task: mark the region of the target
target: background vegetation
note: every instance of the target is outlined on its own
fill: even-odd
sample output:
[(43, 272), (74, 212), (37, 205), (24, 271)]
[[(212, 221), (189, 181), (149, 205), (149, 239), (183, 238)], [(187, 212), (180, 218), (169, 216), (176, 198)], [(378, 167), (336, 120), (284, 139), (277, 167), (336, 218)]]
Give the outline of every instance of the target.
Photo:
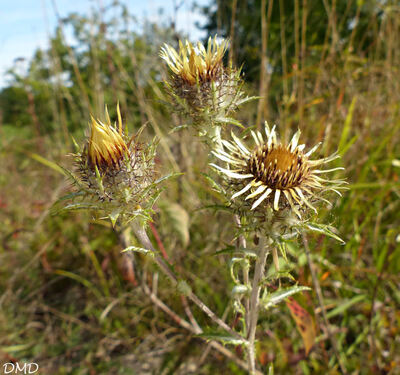
[[(151, 232), (156, 246), (164, 245), (169, 257), (200, 297), (231, 324), (236, 320), (229, 308), (230, 279), (224, 255), (214, 255), (231, 241), (233, 223), (229, 215), (204, 208), (217, 202), (202, 173), (207, 171), (207, 149), (188, 132), (169, 132), (185, 120), (172, 116), (163, 103), (166, 99), (161, 81), (166, 71), (157, 55), (163, 42), (175, 44), (180, 36), (173, 28), (147, 23), (140, 31), (125, 7), (116, 0), (108, 8), (96, 9), (89, 15), (72, 14), (59, 22), (47, 51), (38, 50), (30, 61), (18, 61), (10, 71), (12, 82), (0, 92), (0, 307), (0, 364), (13, 360), (39, 363), (41, 374), (243, 374), (243, 370), (182, 328), (152, 304), (136, 284), (134, 273), (153, 268), (145, 257), (139, 258), (134, 272), (126, 266), (115, 231), (93, 220), (88, 213), (52, 215), (51, 205), (70, 187), (56, 165), (71, 166), (72, 138), (82, 143), (90, 112), (100, 118), (107, 103), (112, 119), (119, 100), (123, 117), (131, 132), (148, 123), (143, 139), (158, 135), (160, 142), (157, 162), (160, 171), (184, 171), (182, 178), (170, 181), (158, 204)], [(350, 189), (331, 211), (321, 207), (320, 220), (335, 225), (345, 245), (319, 235), (309, 237), (314, 262), (341, 360), (350, 374), (400, 374), (400, 179), (400, 8), (397, 1), (261, 0), (220, 0), (201, 10), (207, 17), (206, 32), (232, 38), (231, 56), (237, 65), (243, 64), (247, 92), (264, 98), (246, 106), (237, 116), (247, 125), (260, 124), (264, 119), (277, 124), (287, 139), (299, 126), (308, 145), (323, 141), (322, 154), (340, 151)], [(276, 374), (338, 374), (337, 361), (325, 331), (315, 291), (296, 300), (316, 319), (318, 339), (308, 357), (294, 320), (284, 305), (261, 316), (262, 335), (258, 337), (258, 360), (264, 368), (273, 360)], [(149, 281), (160, 297), (180, 315), (185, 316), (181, 299), (164, 277), (155, 273)], [(313, 286), (307, 261), (300, 243), (292, 246), (288, 259), (300, 284)], [(194, 315), (203, 326), (212, 325), (200, 311), (193, 307)], [(66, 31), (73, 31), (74, 43), (65, 43)]]

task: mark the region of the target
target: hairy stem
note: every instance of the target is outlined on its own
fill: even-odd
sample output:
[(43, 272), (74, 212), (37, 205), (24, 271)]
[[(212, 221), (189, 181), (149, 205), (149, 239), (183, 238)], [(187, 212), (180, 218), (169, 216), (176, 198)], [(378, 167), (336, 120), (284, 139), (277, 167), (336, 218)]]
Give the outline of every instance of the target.
[[(245, 318), (245, 324), (246, 330), (247, 330), (249, 322), (248, 321), (248, 315), (250, 308), (250, 300), (248, 295), (247, 294), (244, 296)], [(249, 284), (249, 266), (244, 264), (242, 269), (243, 275), (243, 281), (244, 285), (248, 286)], [(245, 237), (241, 234), (240, 236), (239, 234), (237, 246), (241, 248), (246, 249), (247, 245)], [(234, 215), (234, 221), (238, 228), (240, 228), (241, 224), (239, 215)], [(247, 335), (247, 332), (244, 334)]]
[(252, 375), (256, 374), (255, 351), (255, 337), (256, 331), (259, 312), (259, 299), (261, 287), (261, 281), (264, 275), (266, 261), (268, 252), (265, 244), (265, 240), (262, 236), (260, 239), (260, 252), (256, 262), (252, 285), (252, 289), (250, 299), (250, 309), (248, 314), (249, 318), (248, 331), (248, 359), (249, 373)]

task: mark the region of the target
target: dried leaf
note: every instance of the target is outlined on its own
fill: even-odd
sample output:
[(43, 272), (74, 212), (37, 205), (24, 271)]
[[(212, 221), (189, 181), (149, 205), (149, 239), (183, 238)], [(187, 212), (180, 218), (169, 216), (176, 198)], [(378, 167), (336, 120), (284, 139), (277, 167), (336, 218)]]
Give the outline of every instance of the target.
[(298, 304), (294, 299), (290, 297), (286, 302), (289, 309), (299, 331), (302, 337), (306, 352), (307, 356), (315, 342), (316, 335), (316, 331), (315, 324), (314, 320), (310, 313)]

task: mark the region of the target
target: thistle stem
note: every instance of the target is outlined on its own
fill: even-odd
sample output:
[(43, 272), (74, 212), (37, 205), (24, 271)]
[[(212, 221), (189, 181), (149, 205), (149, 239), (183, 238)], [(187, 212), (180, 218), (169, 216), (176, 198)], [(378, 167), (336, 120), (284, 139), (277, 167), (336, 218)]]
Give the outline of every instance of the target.
[[(161, 300), (157, 296), (148, 286), (144, 281), (147, 277), (144, 277), (141, 286), (144, 292), (156, 306), (162, 310), (169, 316), (178, 324), (182, 327), (186, 329), (194, 334), (200, 334), (204, 331), (197, 323), (192, 315), (190, 308), (187, 304), (186, 298), (184, 304), (184, 308), (186, 313), (192, 317), (189, 322), (182, 318)], [(216, 341), (210, 341), (208, 344), (210, 348), (214, 348), (229, 359), (244, 369), (248, 367), (246, 362), (240, 359), (224, 346)], [(119, 238), (123, 247), (128, 247), (128, 242), (125, 235), (121, 234)], [(132, 253), (128, 252), (126, 255), (126, 259), (133, 264), (134, 260)], [(262, 373), (257, 370), (256, 375), (262, 375)], [(223, 319), (225, 319), (227, 310), (224, 314)], [(187, 313), (189, 309), (190, 314)], [(205, 338), (203, 340), (207, 341)]]
[[(164, 261), (161, 257), (156, 254), (156, 251), (151, 242), (146, 232), (143, 227), (136, 226), (132, 227), (137, 238), (146, 249), (151, 250), (154, 254), (154, 258), (155, 263), (159, 266), (161, 270), (170, 280), (174, 285), (178, 285), (178, 279), (175, 274)], [(187, 296), (194, 303), (213, 321), (227, 332), (234, 337), (243, 341), (243, 337), (236, 332), (213, 312), (210, 308), (206, 305), (191, 291), (190, 291)]]
[(255, 269), (253, 278), (251, 295), (250, 300), (250, 309), (248, 315), (249, 319), (248, 326), (248, 359), (249, 373), (252, 375), (256, 374), (255, 353), (255, 337), (256, 331), (259, 312), (259, 299), (261, 287), (261, 281), (264, 276), (265, 267), (268, 251), (268, 250), (265, 244), (265, 240), (262, 236), (260, 239), (260, 252), (255, 265)]
[[(245, 318), (245, 324), (246, 330), (247, 330), (249, 322), (248, 320), (248, 316), (250, 308), (250, 300), (248, 295), (247, 294), (244, 296)], [(249, 267), (247, 263), (245, 266), (244, 264), (242, 268), (243, 276), (243, 281), (244, 285), (248, 286), (249, 284)], [(238, 244), (237, 242), (238, 247), (240, 247), (244, 249), (246, 249), (247, 245), (245, 237), (241, 234), (238, 238)], [(241, 227), (241, 223), (239, 215), (235, 214), (234, 217), (235, 224), (240, 228)], [(247, 335), (247, 332), (245, 332), (245, 335)]]
[(222, 148), (221, 135), (221, 126), (213, 122), (212, 124), (211, 133), (211, 138), (212, 146), (217, 145), (218, 145), (218, 147)]
[[(144, 282), (142, 286), (144, 291), (149, 297), (151, 301), (168, 315), (178, 324), (182, 327), (186, 329), (194, 334), (200, 334), (203, 332), (201, 328), (196, 326), (192, 325), (177, 314), (155, 295)], [(245, 370), (247, 367), (246, 363), (234, 355), (231, 351), (226, 348), (221, 344), (215, 341), (210, 341), (209, 346), (215, 349), (232, 361), (236, 363)], [(256, 375), (262, 375), (262, 372), (256, 372)]]

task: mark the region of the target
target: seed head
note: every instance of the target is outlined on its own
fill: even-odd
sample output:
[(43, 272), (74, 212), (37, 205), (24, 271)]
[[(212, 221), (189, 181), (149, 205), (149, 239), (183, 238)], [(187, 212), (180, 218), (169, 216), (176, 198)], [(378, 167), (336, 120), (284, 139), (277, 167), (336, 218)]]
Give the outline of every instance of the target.
[(234, 200), (239, 199), (238, 206), (246, 209), (249, 201), (251, 205), (250, 210), (262, 212), (271, 207), (278, 215), (288, 209), (292, 211), (301, 219), (301, 213), (306, 207), (318, 213), (313, 203), (322, 200), (329, 204), (331, 203), (320, 196), (322, 192), (330, 190), (340, 195), (339, 190), (345, 182), (341, 180), (330, 180), (321, 178), (319, 174), (335, 171), (343, 168), (335, 168), (327, 170), (319, 169), (320, 166), (340, 157), (336, 154), (317, 160), (311, 160), (310, 157), (320, 145), (317, 145), (307, 152), (303, 152), (305, 145), (298, 145), (300, 130), (295, 134), (289, 144), (285, 145), (278, 141), (274, 127), (270, 130), (267, 124), (265, 126), (266, 142), (260, 132), (251, 132), (255, 145), (254, 150), (249, 150), (240, 139), (232, 133), (233, 141), (221, 141), (222, 146), (213, 151), (214, 156), (227, 163), (227, 168), (211, 164), (228, 178), (231, 189), (235, 191), (231, 198)]

